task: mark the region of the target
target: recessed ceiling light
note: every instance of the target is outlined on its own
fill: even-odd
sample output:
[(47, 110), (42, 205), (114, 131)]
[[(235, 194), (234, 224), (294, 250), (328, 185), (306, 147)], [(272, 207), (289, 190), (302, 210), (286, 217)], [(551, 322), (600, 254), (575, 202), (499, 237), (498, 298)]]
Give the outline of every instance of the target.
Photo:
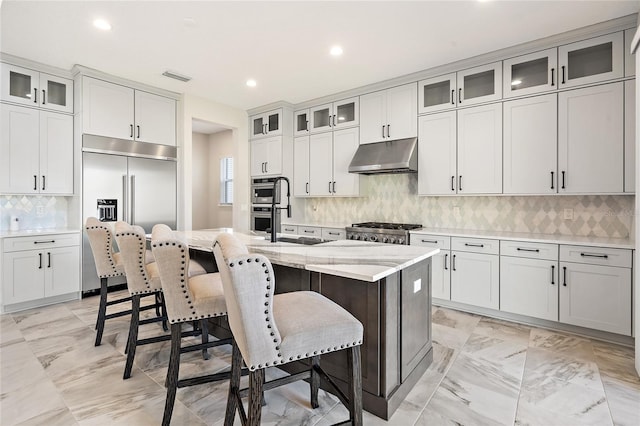
[(256, 87), (257, 83), (254, 79), (249, 79), (248, 81), (247, 79), (246, 85), (250, 87)]
[(97, 28), (106, 31), (111, 30), (111, 28), (112, 28), (110, 23), (104, 19), (96, 19), (93, 21), (93, 25)]
[(330, 51), (330, 54), (333, 56), (338, 56), (342, 55), (343, 51), (342, 47), (338, 46), (333, 46)]

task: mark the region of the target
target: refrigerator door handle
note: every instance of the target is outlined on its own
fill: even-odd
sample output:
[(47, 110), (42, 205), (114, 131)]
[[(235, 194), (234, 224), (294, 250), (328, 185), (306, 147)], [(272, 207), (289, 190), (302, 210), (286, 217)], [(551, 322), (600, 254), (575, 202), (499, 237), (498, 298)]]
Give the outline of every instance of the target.
[(127, 180), (127, 176), (123, 174), (122, 179), (122, 185), (123, 203), (123, 207), (122, 220), (126, 222), (128, 221), (127, 215), (128, 205)]
[(131, 193), (130, 204), (130, 223), (131, 225), (135, 225), (135, 175), (131, 175), (131, 184), (130, 189)]

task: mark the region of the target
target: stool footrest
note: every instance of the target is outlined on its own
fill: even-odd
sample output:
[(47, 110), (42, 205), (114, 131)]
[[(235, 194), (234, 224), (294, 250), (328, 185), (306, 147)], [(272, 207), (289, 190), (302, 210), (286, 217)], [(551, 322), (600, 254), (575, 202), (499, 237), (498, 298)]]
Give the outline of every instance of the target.
[(325, 371), (319, 366), (313, 366), (314, 370), (320, 375), (321, 379), (325, 380), (336, 392), (335, 396), (336, 395), (340, 400), (345, 407), (349, 407), (349, 399), (343, 392), (336, 384), (331, 377), (327, 375)]
[(180, 388), (197, 385), (213, 382), (215, 381), (226, 380), (230, 378), (230, 370), (225, 372), (217, 373), (209, 375), (190, 378), (186, 379), (178, 380), (177, 387)]
[(127, 302), (131, 301), (131, 296), (123, 298), (109, 301), (106, 302), (106, 306), (110, 306), (113, 305)]
[(139, 321), (139, 325), (141, 325), (153, 323), (158, 322), (167, 321), (167, 318), (165, 317), (152, 317), (154, 318), (149, 318), (142, 320)]
[(105, 320), (108, 319), (114, 318), (127, 315), (130, 315), (132, 311), (130, 310), (125, 310), (127, 311), (122, 311), (105, 315)]
[(157, 343), (159, 342), (171, 340), (171, 338), (170, 333), (166, 335), (156, 336), (154, 337), (137, 340), (136, 343), (137, 346), (142, 345), (144, 345), (152, 343)]
[[(311, 377), (311, 373), (309, 369), (304, 371), (280, 378), (265, 382), (263, 386), (263, 390), (265, 391), (269, 390), (301, 380), (307, 379)], [(249, 388), (245, 388), (238, 391), (239, 397), (243, 398), (248, 396)]]
[[(223, 345), (227, 344), (231, 344), (231, 338), (225, 339), (207, 342), (207, 343), (196, 344), (188, 346), (181, 347), (180, 352), (183, 353), (191, 352), (195, 351)], [(190, 337), (193, 334), (189, 334)], [(183, 336), (184, 338), (184, 333)]]

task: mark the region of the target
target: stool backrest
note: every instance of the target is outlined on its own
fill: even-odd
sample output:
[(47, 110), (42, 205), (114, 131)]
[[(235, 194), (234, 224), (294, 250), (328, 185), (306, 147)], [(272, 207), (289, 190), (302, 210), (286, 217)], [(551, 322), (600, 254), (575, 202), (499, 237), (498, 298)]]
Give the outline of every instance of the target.
[(121, 267), (117, 267), (117, 263), (113, 255), (113, 237), (111, 227), (107, 224), (100, 222), (96, 217), (90, 217), (86, 219), (85, 227), (95, 262), (97, 273), (99, 278), (104, 278), (123, 275), (124, 271)]
[(160, 279), (153, 280), (147, 270), (146, 259), (146, 238), (144, 229), (139, 226), (133, 226), (119, 220), (116, 224), (115, 236), (120, 252), (120, 260), (124, 267), (127, 280), (127, 285), (130, 293), (135, 294), (146, 293), (160, 289), (160, 283), (155, 281)]
[(152, 229), (152, 236), (151, 238), (152, 242), (156, 240), (173, 238), (174, 232), (168, 225), (164, 224), (155, 224)]
[(221, 275), (227, 309), (228, 320), (235, 340), (249, 369), (253, 370), (277, 364), (274, 360), (279, 360), (279, 348), (281, 337), (273, 316), (273, 297), (275, 285), (275, 279), (271, 263), (264, 255), (250, 254), (247, 249), (237, 238), (230, 234), (219, 234), (213, 247), (217, 265)]

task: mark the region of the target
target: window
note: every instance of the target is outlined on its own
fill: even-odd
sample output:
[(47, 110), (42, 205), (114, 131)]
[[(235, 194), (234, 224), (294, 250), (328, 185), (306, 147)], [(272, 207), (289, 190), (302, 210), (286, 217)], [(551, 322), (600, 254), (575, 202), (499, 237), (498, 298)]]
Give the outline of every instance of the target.
[(233, 204), (233, 157), (227, 157), (225, 158), (221, 158), (220, 163), (220, 168), (221, 172), (220, 177), (220, 204)]

